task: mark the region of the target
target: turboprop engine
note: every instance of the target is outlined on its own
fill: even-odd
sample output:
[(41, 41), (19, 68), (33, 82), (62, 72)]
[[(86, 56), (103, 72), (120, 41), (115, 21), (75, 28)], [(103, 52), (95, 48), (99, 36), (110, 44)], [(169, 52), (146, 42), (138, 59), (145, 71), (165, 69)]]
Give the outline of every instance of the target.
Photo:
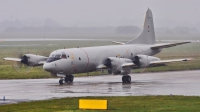
[(38, 55), (30, 54), (26, 54), (21, 57), (21, 61), (20, 62), (29, 66), (38, 66), (42, 64), (42, 63), (39, 62), (43, 62), (47, 60), (47, 57)]
[(150, 64), (150, 62), (155, 61), (160, 61), (160, 58), (155, 57), (151, 56), (143, 55), (138, 55), (134, 57), (133, 62), (134, 64), (138, 66), (143, 68), (149, 66)]
[(104, 63), (104, 65), (108, 67), (110, 69), (111, 69), (115, 76), (116, 75), (121, 74), (121, 75), (125, 74), (129, 74), (131, 69), (129, 66), (134, 65), (134, 64), (131, 59), (122, 58), (110, 57), (106, 59)]
[(150, 62), (156, 61), (160, 61), (160, 58), (155, 57), (151, 56), (143, 55), (139, 55), (135, 56), (131, 61), (131, 59), (123, 58), (111, 57), (107, 58), (104, 62), (104, 64), (110, 71), (111, 69), (114, 74), (115, 75), (122, 74), (120, 75), (129, 74), (133, 65), (135, 65), (139, 67), (140, 68), (144, 68), (150, 65), (152, 63)]

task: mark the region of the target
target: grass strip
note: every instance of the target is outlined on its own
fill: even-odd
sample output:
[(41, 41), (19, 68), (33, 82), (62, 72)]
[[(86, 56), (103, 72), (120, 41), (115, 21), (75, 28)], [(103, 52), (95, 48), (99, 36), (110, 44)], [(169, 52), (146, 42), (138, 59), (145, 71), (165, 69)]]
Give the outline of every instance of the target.
[[(3, 105), (0, 106), (0, 112), (80, 112), (84, 111), (95, 112), (99, 111), (102, 112), (112, 112), (116, 111), (123, 112), (165, 112), (173, 111), (178, 112), (199, 112), (200, 110), (199, 106), (200, 104), (200, 97), (198, 96), (127, 96), (123, 97), (119, 96), (121, 97), (86, 97), (72, 98), (68, 98), (56, 99), (39, 101), (25, 102), (17, 104), (13, 104)], [(108, 110), (80, 110), (78, 107), (78, 100), (83, 98), (86, 99), (107, 99), (108, 101)]]

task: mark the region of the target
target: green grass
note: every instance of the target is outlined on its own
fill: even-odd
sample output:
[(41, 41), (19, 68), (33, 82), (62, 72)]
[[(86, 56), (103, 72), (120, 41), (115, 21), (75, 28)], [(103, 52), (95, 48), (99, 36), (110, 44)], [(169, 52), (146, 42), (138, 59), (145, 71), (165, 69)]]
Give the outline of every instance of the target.
[[(31, 70), (32, 71), (26, 74), (27, 73), (17, 73), (13, 67), (9, 65), (1, 65), (0, 68), (0, 79), (33, 79), (48, 78), (55, 78), (55, 76), (51, 76), (50, 73), (47, 72), (43, 70), (42, 71), (42, 67), (37, 67)], [(97, 71), (93, 72), (87, 73), (74, 74), (75, 77), (86, 76), (91, 76), (104, 75), (108, 73), (106, 71), (102, 73), (102, 71)]]
[[(177, 112), (196, 112), (200, 111), (199, 104), (200, 106), (200, 97), (198, 96), (127, 96), (123, 97), (89, 97), (71, 98), (67, 98), (48, 100), (40, 101), (26, 102), (15, 104), (1, 105), (0, 108), (0, 112), (78, 112), (85, 111), (94, 112), (98, 111), (103, 112), (112, 112), (116, 111), (121, 112), (172, 112), (170, 111)], [(106, 110), (80, 110), (78, 107), (78, 103), (79, 99), (107, 99), (108, 101), (108, 109)]]

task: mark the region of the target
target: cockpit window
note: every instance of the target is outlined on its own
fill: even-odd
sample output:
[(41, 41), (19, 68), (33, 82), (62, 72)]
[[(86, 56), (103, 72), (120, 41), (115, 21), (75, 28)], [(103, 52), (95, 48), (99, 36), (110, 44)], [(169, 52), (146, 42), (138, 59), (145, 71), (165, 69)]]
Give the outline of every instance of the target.
[(67, 58), (66, 54), (63, 52), (62, 53), (61, 59), (62, 58)]
[(47, 60), (46, 62), (49, 63), (47, 62), (51, 62), (61, 59), (61, 54), (51, 54)]
[(50, 57), (54, 57), (54, 54), (50, 54), (49, 58)]
[(56, 53), (55, 58), (61, 58), (61, 54), (57, 54)]

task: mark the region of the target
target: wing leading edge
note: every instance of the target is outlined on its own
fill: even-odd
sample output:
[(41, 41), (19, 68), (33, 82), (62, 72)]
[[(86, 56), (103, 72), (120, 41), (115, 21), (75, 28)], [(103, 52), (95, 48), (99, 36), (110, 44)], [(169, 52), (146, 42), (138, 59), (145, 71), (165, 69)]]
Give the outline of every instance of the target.
[(11, 58), (7, 57), (9, 58), (3, 58), (3, 60), (12, 61), (20, 62), (22, 59), (18, 58)]
[(158, 64), (162, 64), (166, 63), (175, 62), (187, 61), (194, 60), (191, 58), (186, 58), (184, 59), (176, 59), (166, 60), (154, 61), (150, 62), (150, 65)]
[(192, 42), (188, 41), (185, 41), (187, 42), (181, 42), (173, 43), (169, 43), (157, 44), (153, 44), (155, 45), (151, 46), (151, 49), (156, 50), (154, 49), (159, 49), (171, 47), (183, 44), (190, 43)]
[[(190, 61), (194, 59), (192, 58), (186, 58), (182, 59), (176, 59), (164, 60), (150, 61), (149, 64), (148, 62), (146, 66), (151, 66), (154, 65), (152, 66), (156, 65), (169, 63), (176, 62)], [(133, 62), (128, 61), (130, 62), (123, 62), (119, 64), (121, 65), (113, 65), (115, 66), (119, 66), (123, 68), (124, 67), (131, 67), (135, 66), (142, 67), (138, 65), (137, 65), (132, 61)], [(105, 66), (107, 65), (101, 64), (99, 65), (95, 68), (100, 69), (109, 69), (109, 67)], [(128, 59), (124, 58), (122, 58), (126, 60)], [(115, 58), (114, 56), (113, 58)], [(129, 58), (128, 60), (130, 60)]]

